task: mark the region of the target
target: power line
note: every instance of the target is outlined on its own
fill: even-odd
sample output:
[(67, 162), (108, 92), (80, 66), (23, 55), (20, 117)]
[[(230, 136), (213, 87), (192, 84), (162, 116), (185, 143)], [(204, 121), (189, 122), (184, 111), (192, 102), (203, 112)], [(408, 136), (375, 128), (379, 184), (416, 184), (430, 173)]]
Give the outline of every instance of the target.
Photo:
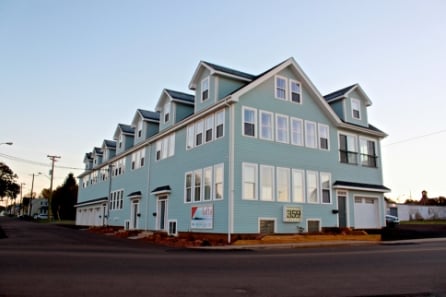
[(407, 142), (412, 141), (423, 138), (439, 134), (444, 133), (446, 132), (446, 128), (445, 130), (442, 130), (426, 134), (417, 136), (410, 138), (398, 141), (388, 144), (384, 145), (384, 147), (385, 147), (398, 144)]
[[(0, 153), (0, 157), (1, 157), (14, 161), (31, 164), (34, 165), (45, 167), (49, 167), (52, 165), (51, 164), (40, 162), (30, 160), (17, 157), (8, 155), (6, 154)], [(82, 171), (86, 169), (82, 168), (80, 168), (64, 166), (56, 166), (55, 164), (55, 168), (64, 169), (74, 170), (78, 170)]]

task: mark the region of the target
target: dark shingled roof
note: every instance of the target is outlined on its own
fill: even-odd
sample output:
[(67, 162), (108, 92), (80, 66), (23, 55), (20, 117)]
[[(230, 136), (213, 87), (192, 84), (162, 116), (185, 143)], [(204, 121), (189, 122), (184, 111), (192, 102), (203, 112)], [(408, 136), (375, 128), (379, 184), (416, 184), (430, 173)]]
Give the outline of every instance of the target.
[(94, 147), (94, 153), (96, 153), (98, 155), (102, 155), (103, 153), (102, 149), (98, 147)]
[(134, 127), (133, 127), (129, 125), (124, 124), (120, 124), (118, 125), (123, 132), (123, 133), (130, 134), (134, 134), (135, 130)]
[(161, 186), (156, 188), (152, 191), (151, 192), (151, 193), (155, 193), (165, 191), (171, 191), (171, 189), (169, 185), (164, 185), (166, 186)]
[(111, 149), (115, 149), (116, 147), (116, 142), (111, 140), (104, 140), (105, 146)]
[(142, 195), (141, 191), (135, 191), (137, 192), (133, 192), (128, 195), (128, 197), (134, 197), (141, 196)]
[(176, 100), (185, 102), (190, 103), (194, 103), (195, 99), (196, 98), (192, 95), (185, 93), (168, 89), (165, 89), (165, 90), (172, 98)]
[(138, 112), (142, 115), (144, 119), (150, 120), (159, 121), (160, 117), (160, 114), (157, 112), (149, 111), (141, 109), (138, 109)]
[(324, 96), (324, 99), (327, 101), (329, 101), (336, 98), (340, 97), (344, 95), (354, 87), (358, 85), (356, 84), (349, 86), (339, 90), (335, 91)]
[(333, 185), (333, 186), (337, 186), (352, 187), (357, 188), (372, 189), (386, 191), (390, 191), (390, 189), (382, 185), (370, 184), (364, 183), (360, 183), (344, 181), (336, 181)]
[(225, 67), (211, 63), (204, 61), (203, 62), (203, 63), (217, 71), (240, 77), (245, 78), (251, 80), (255, 79), (258, 76), (243, 72), (233, 69)]

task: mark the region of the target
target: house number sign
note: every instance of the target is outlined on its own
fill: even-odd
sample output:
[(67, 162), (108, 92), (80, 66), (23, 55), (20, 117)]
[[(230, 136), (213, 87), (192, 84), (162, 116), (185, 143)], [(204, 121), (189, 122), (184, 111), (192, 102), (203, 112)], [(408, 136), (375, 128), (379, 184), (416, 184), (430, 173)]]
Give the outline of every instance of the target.
[(284, 206), (283, 209), (283, 221), (286, 222), (299, 222), (301, 221), (302, 213), (301, 207), (291, 206)]

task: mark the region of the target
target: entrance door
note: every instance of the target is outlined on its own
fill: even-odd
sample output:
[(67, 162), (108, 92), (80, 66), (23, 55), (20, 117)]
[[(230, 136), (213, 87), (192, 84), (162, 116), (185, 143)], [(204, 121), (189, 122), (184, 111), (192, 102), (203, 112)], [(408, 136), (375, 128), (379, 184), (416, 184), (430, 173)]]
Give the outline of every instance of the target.
[(344, 228), (347, 227), (347, 220), (346, 201), (346, 195), (344, 194), (338, 194), (338, 220), (339, 226), (340, 228)]
[(158, 201), (157, 212), (157, 225), (159, 230), (166, 230), (167, 208), (167, 196), (162, 196), (164, 197), (159, 197)]
[(131, 210), (130, 225), (130, 229), (138, 229), (138, 223), (139, 205), (139, 201), (133, 201), (132, 203)]

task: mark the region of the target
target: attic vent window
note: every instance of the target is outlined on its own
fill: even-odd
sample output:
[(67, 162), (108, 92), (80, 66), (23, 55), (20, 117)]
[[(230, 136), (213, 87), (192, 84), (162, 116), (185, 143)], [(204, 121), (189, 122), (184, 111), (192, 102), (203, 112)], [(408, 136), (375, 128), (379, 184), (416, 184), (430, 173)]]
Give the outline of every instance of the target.
[(209, 78), (205, 78), (201, 83), (201, 100), (204, 101), (208, 99), (209, 97)]

